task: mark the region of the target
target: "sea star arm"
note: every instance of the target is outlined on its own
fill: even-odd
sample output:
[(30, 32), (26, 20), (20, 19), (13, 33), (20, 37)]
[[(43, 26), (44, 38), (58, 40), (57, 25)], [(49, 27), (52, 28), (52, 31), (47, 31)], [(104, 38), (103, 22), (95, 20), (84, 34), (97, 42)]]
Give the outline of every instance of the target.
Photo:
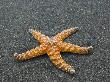
[(15, 53), (14, 56), (16, 60), (21, 60), (21, 61), (33, 58), (34, 57), (40, 56), (46, 53), (45, 50), (42, 45), (39, 47), (37, 47), (28, 51), (24, 52), (26, 53), (19, 54)]
[(49, 37), (45, 35), (38, 31), (31, 29), (29, 29), (29, 31), (33, 36), (33, 37), (41, 43), (46, 43), (44, 42), (48, 41)]
[(66, 38), (73, 33), (76, 33), (78, 31), (78, 27), (73, 28), (67, 29), (63, 31), (60, 33), (58, 33), (55, 37), (54, 35), (54, 39), (56, 39), (58, 41), (62, 41)]
[(93, 47), (92, 46), (88, 47), (80, 47), (80, 46), (69, 43), (64, 42), (61, 44), (62, 50), (62, 52), (69, 52), (81, 54), (85, 54), (90, 53), (93, 49)]
[(71, 74), (73, 74), (75, 72), (74, 68), (65, 62), (62, 58), (60, 54), (60, 51), (56, 48), (52, 49), (54, 48), (50, 48), (47, 52), (48, 55), (51, 61), (57, 68), (70, 73)]

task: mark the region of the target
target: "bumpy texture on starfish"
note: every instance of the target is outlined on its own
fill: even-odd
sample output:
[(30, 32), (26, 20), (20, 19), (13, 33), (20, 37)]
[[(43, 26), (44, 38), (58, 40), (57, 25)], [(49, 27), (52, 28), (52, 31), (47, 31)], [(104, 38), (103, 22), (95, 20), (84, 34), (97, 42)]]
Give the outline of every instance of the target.
[(47, 53), (52, 63), (58, 68), (71, 74), (75, 73), (74, 67), (72, 66), (71, 66), (65, 62), (62, 58), (60, 54), (60, 52), (69, 52), (81, 54), (86, 54), (90, 52), (92, 52), (90, 51), (94, 48), (92, 46), (88, 47), (81, 47), (77, 45), (72, 44), (64, 42), (62, 41), (66, 38), (73, 33), (75, 33), (79, 30), (78, 29), (76, 26), (75, 28), (71, 28), (63, 31), (60, 33), (59, 33), (55, 36), (51, 38), (48, 38), (50, 37), (44, 35), (37, 31), (32, 29), (29, 29), (29, 31), (34, 37), (34, 38), (38, 40), (41, 44), (40, 46), (30, 50), (31, 51), (24, 52), (26, 53), (19, 54), (15, 53), (14, 56), (16, 60), (22, 60), (20, 61), (26, 60), (31, 58), (40, 56)]

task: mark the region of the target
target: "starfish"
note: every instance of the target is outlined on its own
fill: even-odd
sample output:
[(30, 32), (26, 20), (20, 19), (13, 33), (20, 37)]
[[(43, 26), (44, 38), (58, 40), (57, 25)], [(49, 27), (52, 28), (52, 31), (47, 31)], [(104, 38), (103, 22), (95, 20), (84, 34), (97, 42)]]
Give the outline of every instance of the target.
[(86, 47), (80, 47), (80, 46), (65, 42), (62, 41), (73, 33), (76, 33), (78, 31), (78, 27), (76, 27), (74, 28), (67, 29), (63, 31), (60, 33), (59, 33), (55, 36), (50, 38), (47, 36), (38, 31), (31, 29), (29, 29), (29, 31), (33, 36), (33, 37), (41, 43), (40, 46), (25, 52), (20, 54), (15, 53), (14, 56), (15, 59), (18, 60), (22, 61), (24, 60), (31, 59), (31, 58), (40, 56), (47, 53), (47, 54), (49, 57), (52, 63), (58, 68), (62, 70), (71, 74), (74, 74), (75, 72), (75, 71), (74, 67), (70, 65), (61, 57), (60, 52), (68, 52), (80, 54), (86, 54), (92, 52), (90, 51), (94, 49), (93, 48), (92, 46)]

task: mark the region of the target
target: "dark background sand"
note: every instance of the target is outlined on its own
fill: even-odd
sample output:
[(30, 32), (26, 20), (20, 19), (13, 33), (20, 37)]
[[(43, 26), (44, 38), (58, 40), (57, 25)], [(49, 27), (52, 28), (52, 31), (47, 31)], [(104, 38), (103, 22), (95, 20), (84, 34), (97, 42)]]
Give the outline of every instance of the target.
[[(108, 0), (0, 0), (0, 82), (110, 82), (110, 1)], [(16, 52), (21, 53), (35, 47), (39, 45), (39, 43), (28, 33), (28, 29), (31, 28), (38, 30), (39, 30), (43, 33), (49, 36), (53, 36), (57, 33), (62, 31), (63, 30), (75, 26), (79, 27), (80, 32), (76, 33), (78, 34), (73, 34), (72, 36), (65, 40), (65, 41), (83, 46), (88, 46), (92, 45), (94, 47), (94, 51), (93, 54), (86, 55), (82, 56), (76, 54), (66, 53), (61, 53), (64, 59), (76, 68), (76, 74), (74, 75), (70, 75), (64, 72), (59, 70), (53, 66), (48, 57), (49, 56), (44, 56), (36, 58), (23, 62), (19, 62), (15, 61), (12, 57), (14, 52)]]

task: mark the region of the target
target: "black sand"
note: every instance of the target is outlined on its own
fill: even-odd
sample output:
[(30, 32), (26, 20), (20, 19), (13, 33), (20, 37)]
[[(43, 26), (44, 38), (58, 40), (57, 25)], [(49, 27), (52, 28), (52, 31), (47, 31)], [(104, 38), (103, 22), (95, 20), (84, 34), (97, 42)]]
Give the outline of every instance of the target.
[[(110, 1), (108, 0), (0, 0), (0, 82), (110, 82)], [(77, 54), (65, 53), (61, 53), (64, 59), (76, 68), (76, 75), (71, 75), (59, 70), (59, 69), (55, 68), (52, 64), (47, 55), (40, 57), (36, 58), (23, 62), (18, 62), (12, 58), (14, 52), (16, 52), (21, 53), (31, 49), (39, 45), (39, 43), (28, 33), (28, 29), (31, 28), (38, 30), (39, 30), (43, 33), (49, 36), (53, 36), (65, 29), (69, 28), (75, 26), (79, 27), (79, 32), (73, 35), (67, 39), (65, 41), (83, 46), (88, 46), (92, 45), (94, 48), (94, 52), (91, 54), (86, 55), (82, 56)]]

